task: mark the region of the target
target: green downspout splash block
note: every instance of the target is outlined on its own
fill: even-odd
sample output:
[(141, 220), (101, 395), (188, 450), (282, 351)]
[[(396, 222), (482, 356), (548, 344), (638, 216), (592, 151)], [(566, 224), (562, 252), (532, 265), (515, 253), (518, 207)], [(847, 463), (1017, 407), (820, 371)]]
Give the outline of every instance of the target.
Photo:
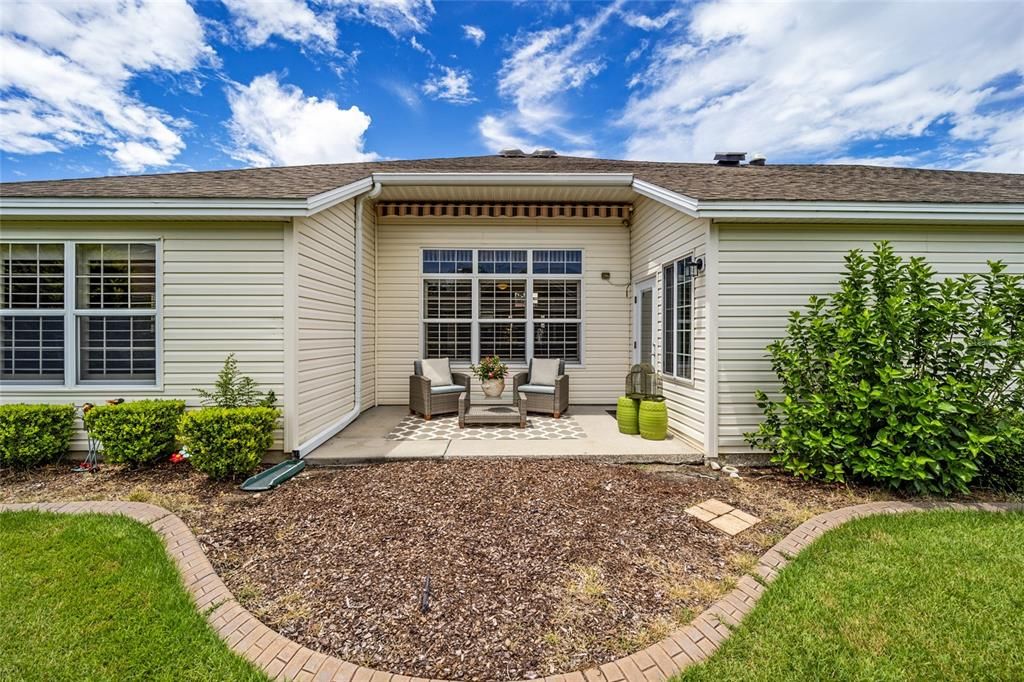
[(301, 472), (306, 466), (306, 461), (299, 459), (287, 460), (249, 478), (240, 486), (241, 490), (249, 492), (259, 492), (271, 490)]

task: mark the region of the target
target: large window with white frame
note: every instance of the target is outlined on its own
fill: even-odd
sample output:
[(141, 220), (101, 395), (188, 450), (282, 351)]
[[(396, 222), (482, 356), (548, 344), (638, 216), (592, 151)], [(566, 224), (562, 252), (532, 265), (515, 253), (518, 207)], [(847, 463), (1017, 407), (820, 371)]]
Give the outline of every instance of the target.
[(582, 364), (582, 323), (583, 263), (582, 250), (559, 249), (429, 249), (421, 251), (423, 354), (425, 358), (446, 357), (458, 363), (478, 362), (481, 357), (495, 355), (512, 364), (524, 364), (531, 358), (561, 358), (570, 364)]
[(693, 375), (694, 283), (688, 264), (694, 260), (691, 256), (664, 266), (662, 274), (662, 311), (663, 341), (662, 370), (664, 374), (684, 379), (691, 379)]
[(156, 384), (157, 367), (157, 245), (152, 242), (4, 242), (0, 243), (0, 379), (6, 384), (79, 385), (102, 384)]

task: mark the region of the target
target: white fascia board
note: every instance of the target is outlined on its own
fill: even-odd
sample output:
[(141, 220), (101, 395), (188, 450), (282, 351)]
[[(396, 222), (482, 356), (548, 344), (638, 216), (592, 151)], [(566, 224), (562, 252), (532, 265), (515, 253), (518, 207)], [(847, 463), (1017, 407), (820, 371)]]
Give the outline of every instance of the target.
[(633, 182), (633, 175), (629, 173), (442, 173), (396, 173), (380, 172), (373, 174), (373, 179), (383, 185), (421, 185), (425, 186), (464, 185), (480, 186), (484, 185), (557, 186), (630, 186)]
[(699, 203), (696, 199), (666, 189), (662, 187), (639, 179), (634, 179), (632, 186), (637, 193), (674, 208), (693, 217), (699, 217)]
[(373, 187), (373, 180), (371, 176), (367, 177), (346, 185), (312, 196), (306, 200), (306, 215), (311, 215), (331, 207), (365, 192)]
[(699, 202), (698, 210), (700, 217), (731, 220), (836, 220), (952, 222), (1024, 222), (1024, 204), (912, 203), (880, 202), (837, 202), (761, 201), (757, 202), (723, 201)]
[(246, 199), (143, 199), (35, 198), (11, 197), (0, 200), (0, 214), (7, 217), (28, 216), (83, 217), (103, 216), (118, 217), (151, 216), (174, 217), (288, 217), (306, 215), (306, 199), (286, 200)]

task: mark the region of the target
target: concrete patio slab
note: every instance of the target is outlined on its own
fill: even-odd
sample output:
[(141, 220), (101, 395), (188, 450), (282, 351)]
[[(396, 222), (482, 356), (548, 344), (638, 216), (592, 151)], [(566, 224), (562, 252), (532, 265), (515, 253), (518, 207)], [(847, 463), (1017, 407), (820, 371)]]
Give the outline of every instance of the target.
[(487, 457), (583, 457), (635, 463), (699, 463), (703, 461), (702, 451), (697, 445), (683, 438), (671, 437), (663, 441), (653, 441), (619, 433), (615, 418), (609, 415), (605, 406), (574, 406), (569, 412), (586, 434), (585, 438), (541, 440), (387, 440), (386, 436), (409, 414), (405, 406), (371, 408), (343, 431), (307, 456), (306, 461), (311, 465), (338, 465), (393, 459)]

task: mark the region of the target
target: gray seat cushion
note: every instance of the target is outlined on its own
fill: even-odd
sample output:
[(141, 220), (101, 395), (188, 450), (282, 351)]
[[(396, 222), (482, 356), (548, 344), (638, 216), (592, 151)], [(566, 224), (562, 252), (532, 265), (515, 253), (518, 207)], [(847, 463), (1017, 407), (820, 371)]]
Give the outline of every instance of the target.
[(436, 386), (432, 384), (431, 387), (431, 394), (443, 394), (460, 393), (464, 391), (466, 387), (459, 385), (444, 385)]
[(529, 384), (519, 385), (518, 389), (520, 392), (553, 395), (556, 387), (552, 386)]
[(420, 361), (423, 376), (430, 381), (433, 386), (449, 386), (453, 384), (453, 380), (451, 372), (448, 358), (440, 358), (438, 359), (426, 359)]
[(530, 365), (529, 379), (528, 384), (536, 386), (548, 386), (553, 387), (560, 373), (561, 363), (560, 359), (532, 359)]

